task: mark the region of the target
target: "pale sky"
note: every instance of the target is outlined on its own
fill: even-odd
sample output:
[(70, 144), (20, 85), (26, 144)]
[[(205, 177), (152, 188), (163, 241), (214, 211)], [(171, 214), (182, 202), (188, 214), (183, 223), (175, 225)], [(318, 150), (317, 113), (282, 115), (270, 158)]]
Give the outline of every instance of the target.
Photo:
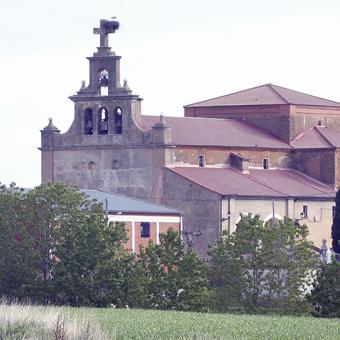
[(267, 83), (271, 83), (340, 102), (340, 0), (334, 0), (195, 0), (57, 0), (1, 0), (0, 13), (0, 107), (1, 111), (0, 138), (0, 152), (1, 156), (0, 181), (7, 184), (13, 181), (24, 188), (40, 184), (40, 129), (47, 125), (49, 117), (53, 117), (54, 123), (64, 133), (73, 121), (73, 103), (67, 98), (80, 89), (82, 79), (88, 81), (88, 62), (86, 57), (92, 55), (99, 43), (99, 37), (92, 34), (92, 28), (99, 26), (99, 19), (116, 16), (122, 26), (110, 39), (113, 50), (121, 57), (121, 79), (127, 79), (131, 90), (143, 98), (142, 112), (146, 114), (183, 116), (183, 105)]

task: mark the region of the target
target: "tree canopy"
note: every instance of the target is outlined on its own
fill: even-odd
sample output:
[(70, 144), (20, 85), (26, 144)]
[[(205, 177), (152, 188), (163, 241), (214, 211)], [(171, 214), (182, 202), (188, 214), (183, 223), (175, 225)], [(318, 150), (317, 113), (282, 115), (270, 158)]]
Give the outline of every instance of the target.
[(29, 297), (34, 300), (77, 305), (105, 305), (113, 303), (118, 305), (125, 302), (125, 298), (120, 297), (120, 287), (126, 263), (132, 261), (132, 257), (124, 248), (123, 243), (126, 237), (123, 226), (119, 224), (109, 224), (103, 214), (102, 204), (90, 200), (75, 188), (59, 183), (41, 185), (29, 191), (25, 191), (13, 186), (9, 188), (2, 186), (0, 193), (0, 231), (1, 235), (0, 264), (0, 288), (3, 295), (19, 297)]
[(334, 252), (340, 254), (340, 187), (336, 195), (335, 201), (336, 205), (335, 208), (335, 212), (333, 220), (331, 236), (332, 236), (332, 245)]
[(289, 310), (302, 307), (300, 305), (311, 271), (316, 265), (316, 257), (307, 238), (308, 231), (306, 226), (295, 226), (292, 220), (286, 219), (282, 221), (277, 221), (272, 225), (265, 224), (258, 215), (253, 216), (249, 214), (242, 217), (235, 231), (229, 236), (225, 235), (210, 249), (211, 261), (211, 274), (214, 291), (214, 306), (220, 311), (237, 308), (253, 312), (263, 309), (272, 310)]

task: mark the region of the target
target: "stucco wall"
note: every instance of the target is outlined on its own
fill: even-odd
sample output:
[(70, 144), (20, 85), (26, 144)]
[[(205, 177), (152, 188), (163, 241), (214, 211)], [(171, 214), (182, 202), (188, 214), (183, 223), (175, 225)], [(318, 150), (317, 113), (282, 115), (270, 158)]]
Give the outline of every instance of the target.
[[(298, 223), (307, 225), (310, 232), (309, 239), (314, 242), (315, 246), (320, 247), (322, 243), (322, 239), (326, 240), (329, 247), (331, 246), (331, 240), (332, 208), (335, 204), (334, 201), (319, 201), (287, 199), (274, 199), (274, 211), (277, 218), (286, 216), (292, 219), (301, 219), (300, 213), (303, 211), (303, 206), (307, 204), (308, 210), (308, 217), (303, 219)], [(227, 231), (229, 227), (231, 232), (235, 231), (237, 222), (239, 221), (241, 213), (246, 213), (259, 214), (262, 220), (269, 220), (272, 216), (272, 199), (246, 199), (224, 198), (222, 205), (222, 211), (225, 216), (229, 210), (231, 214), (230, 220), (223, 221), (223, 229)]]

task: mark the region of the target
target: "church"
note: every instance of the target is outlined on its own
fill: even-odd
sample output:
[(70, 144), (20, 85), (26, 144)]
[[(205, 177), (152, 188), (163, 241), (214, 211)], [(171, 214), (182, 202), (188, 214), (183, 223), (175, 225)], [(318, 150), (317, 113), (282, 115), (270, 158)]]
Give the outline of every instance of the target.
[(310, 238), (318, 248), (324, 239), (329, 244), (334, 205), (335, 190), (340, 184), (340, 103), (299, 92), (272, 84), (268, 84), (184, 106), (184, 117), (147, 116), (142, 114), (140, 97), (133, 93), (126, 81), (120, 82), (120, 58), (108, 45), (108, 35), (118, 30), (119, 22), (112, 20), (100, 20), (100, 26), (93, 31), (100, 35), (100, 44), (93, 56), (89, 57), (89, 83), (83, 82), (77, 94), (70, 97), (74, 104), (74, 119), (68, 131), (61, 133), (52, 121), (41, 131), (41, 156), (42, 182), (64, 182), (85, 190), (98, 190), (125, 195), (173, 208), (181, 213), (181, 228), (185, 234), (191, 233), (193, 246), (200, 255), (205, 256), (209, 245), (215, 242), (222, 231), (233, 232), (243, 213), (259, 214), (264, 221), (288, 217), (309, 226)]

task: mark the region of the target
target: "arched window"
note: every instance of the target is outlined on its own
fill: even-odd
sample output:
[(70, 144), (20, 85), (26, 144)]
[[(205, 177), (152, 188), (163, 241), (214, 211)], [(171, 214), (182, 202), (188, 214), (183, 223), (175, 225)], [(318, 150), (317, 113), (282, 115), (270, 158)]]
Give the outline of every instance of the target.
[(93, 117), (92, 110), (89, 108), (88, 108), (84, 110), (84, 134), (87, 135), (92, 135), (93, 133)]
[(108, 112), (106, 108), (103, 107), (99, 109), (98, 114), (98, 134), (107, 134), (108, 132)]
[(99, 94), (102, 96), (107, 96), (108, 94), (108, 88), (109, 72), (105, 69), (104, 69), (100, 71), (99, 78)]
[(114, 133), (117, 134), (122, 134), (122, 111), (120, 107), (117, 107), (114, 112), (114, 124), (115, 122)]

